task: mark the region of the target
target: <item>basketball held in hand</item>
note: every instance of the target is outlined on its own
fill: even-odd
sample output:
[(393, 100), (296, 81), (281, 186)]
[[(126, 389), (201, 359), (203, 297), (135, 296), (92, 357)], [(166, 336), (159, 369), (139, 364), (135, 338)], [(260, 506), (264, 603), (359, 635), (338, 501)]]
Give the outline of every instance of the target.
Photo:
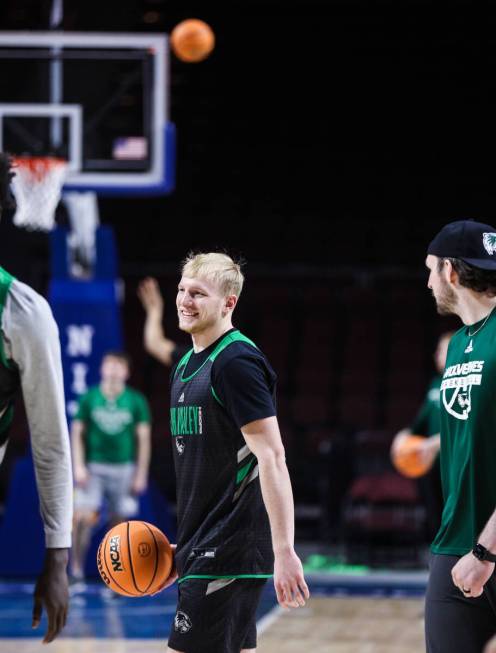
[(422, 448), (426, 440), (423, 436), (410, 434), (412, 435), (405, 436), (394, 450), (392, 457), (393, 463), (398, 472), (407, 477), (412, 478), (417, 478), (427, 473), (431, 467), (431, 463), (425, 460), (422, 454)]
[(173, 565), (173, 552), (167, 537), (154, 525), (141, 521), (127, 521), (119, 524), (108, 531), (100, 543), (97, 554), (97, 565), (101, 578), (113, 591), (123, 595), (139, 597), (153, 594), (161, 588), (171, 573)]

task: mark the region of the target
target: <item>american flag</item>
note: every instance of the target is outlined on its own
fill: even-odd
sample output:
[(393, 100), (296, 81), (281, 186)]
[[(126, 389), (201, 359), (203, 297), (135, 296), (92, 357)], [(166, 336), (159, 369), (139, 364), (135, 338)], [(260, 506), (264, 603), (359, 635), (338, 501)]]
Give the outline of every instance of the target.
[(148, 154), (148, 143), (146, 137), (136, 136), (131, 136), (129, 137), (120, 137), (115, 140), (113, 146), (113, 159), (123, 159), (121, 160), (130, 159), (139, 160), (146, 159)]

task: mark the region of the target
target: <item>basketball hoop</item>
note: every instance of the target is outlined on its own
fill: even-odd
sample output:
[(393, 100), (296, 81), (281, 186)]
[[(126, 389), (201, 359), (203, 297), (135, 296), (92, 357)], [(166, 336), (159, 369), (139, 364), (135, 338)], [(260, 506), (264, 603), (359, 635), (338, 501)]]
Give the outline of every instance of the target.
[(45, 157), (13, 157), (13, 171), (15, 175), (10, 185), (15, 196), (17, 206), (13, 221), (16, 226), (32, 230), (50, 231), (54, 227), (55, 221), (55, 211), (59, 202), (62, 188), (67, 172), (67, 161), (59, 158)]

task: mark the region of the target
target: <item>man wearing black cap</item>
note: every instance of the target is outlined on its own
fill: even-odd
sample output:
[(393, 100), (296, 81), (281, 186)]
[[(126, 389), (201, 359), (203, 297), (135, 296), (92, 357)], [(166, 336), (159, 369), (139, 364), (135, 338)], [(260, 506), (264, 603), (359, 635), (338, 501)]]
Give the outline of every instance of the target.
[(469, 220), (447, 224), (429, 245), (426, 264), (430, 272), (428, 286), (433, 293), (439, 314), (457, 314), (465, 325), (451, 339), (441, 386), (441, 471), (445, 504), (440, 528), (431, 547), (430, 575), (426, 598), (426, 641), (428, 653), (481, 653), (485, 643), (496, 631), (496, 582), (494, 575), (496, 556), (496, 309), (496, 227)]

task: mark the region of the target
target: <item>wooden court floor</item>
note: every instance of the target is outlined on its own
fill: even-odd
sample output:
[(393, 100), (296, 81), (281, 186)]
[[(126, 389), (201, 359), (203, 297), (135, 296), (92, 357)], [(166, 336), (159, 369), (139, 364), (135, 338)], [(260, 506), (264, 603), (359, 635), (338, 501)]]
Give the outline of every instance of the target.
[(307, 606), (291, 612), (285, 612), (268, 628), (259, 641), (258, 653), (421, 653), (425, 652), (423, 628), (423, 599), (403, 599), (350, 597), (342, 598), (316, 597), (308, 602)]
[[(423, 603), (422, 599), (398, 598), (329, 597), (317, 597), (310, 600), (305, 608), (291, 611), (278, 611), (267, 619), (263, 633), (259, 637), (258, 653), (423, 653), (425, 649), (423, 638)], [(61, 638), (47, 647), (38, 640), (30, 639), (16, 639), (0, 640), (0, 653), (37, 653), (42, 651), (50, 653), (165, 653), (165, 640), (90, 639), (82, 638), (75, 639)]]

